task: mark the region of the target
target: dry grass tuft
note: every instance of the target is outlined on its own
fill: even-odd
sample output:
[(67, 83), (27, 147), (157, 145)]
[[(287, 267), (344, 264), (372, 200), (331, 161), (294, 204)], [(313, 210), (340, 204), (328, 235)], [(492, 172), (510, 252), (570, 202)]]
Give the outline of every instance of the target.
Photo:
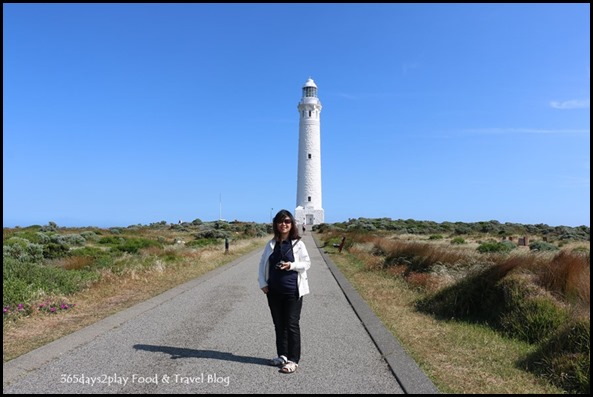
[(93, 258), (89, 257), (81, 256), (74, 256), (70, 257), (61, 258), (56, 260), (51, 263), (56, 266), (64, 268), (66, 270), (77, 270), (89, 266), (93, 263)]
[(546, 288), (561, 295), (564, 298), (579, 305), (581, 309), (585, 309), (589, 310), (590, 306), (590, 255), (564, 250), (557, 254), (545, 267), (544, 265), (539, 273), (539, 282)]

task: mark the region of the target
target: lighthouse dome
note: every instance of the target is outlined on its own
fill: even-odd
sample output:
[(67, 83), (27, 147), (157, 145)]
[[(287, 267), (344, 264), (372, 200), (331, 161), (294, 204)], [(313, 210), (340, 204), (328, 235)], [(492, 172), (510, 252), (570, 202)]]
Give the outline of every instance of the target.
[(317, 87), (314, 81), (312, 80), (314, 79), (309, 78), (306, 82), (303, 87), (312, 87), (317, 88)]

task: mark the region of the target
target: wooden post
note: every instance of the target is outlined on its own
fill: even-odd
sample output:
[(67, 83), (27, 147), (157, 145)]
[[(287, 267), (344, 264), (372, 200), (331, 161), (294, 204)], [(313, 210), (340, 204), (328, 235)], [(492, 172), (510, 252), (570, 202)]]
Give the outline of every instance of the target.
[(345, 242), (345, 236), (343, 236), (341, 242), (339, 246), (339, 252), (341, 253), (342, 250)]
[(340, 253), (341, 253), (342, 250), (345, 243), (345, 236), (343, 236), (340, 244), (333, 244), (334, 249), (335, 248), (338, 248)]

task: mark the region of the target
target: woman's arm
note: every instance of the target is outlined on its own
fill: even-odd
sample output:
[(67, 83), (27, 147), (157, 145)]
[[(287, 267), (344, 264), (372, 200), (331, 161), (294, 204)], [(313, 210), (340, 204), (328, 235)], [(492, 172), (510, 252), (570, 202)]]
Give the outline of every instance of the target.
[(268, 242), (265, 247), (260, 260), (258, 274), (258, 281), (260, 289), (267, 287), (268, 261), (269, 257), (272, 253), (271, 244), (272, 243)]
[(304, 243), (302, 240), (299, 240), (294, 247), (295, 261), (291, 263), (289, 270), (293, 270), (300, 273), (306, 271), (310, 268), (311, 264), (310, 258), (308, 252)]

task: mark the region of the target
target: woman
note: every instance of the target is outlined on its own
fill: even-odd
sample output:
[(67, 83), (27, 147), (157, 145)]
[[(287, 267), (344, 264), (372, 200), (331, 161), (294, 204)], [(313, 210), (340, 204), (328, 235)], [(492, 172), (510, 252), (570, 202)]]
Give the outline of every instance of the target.
[(271, 360), (270, 365), (281, 366), (281, 372), (292, 373), (297, 369), (301, 354), (300, 317), (302, 306), (303, 296), (309, 293), (309, 287), (307, 277), (307, 271), (310, 267), (310, 258), (305, 245), (299, 235), (296, 221), (291, 213), (286, 210), (280, 210), (273, 219), (273, 226), (274, 236), (266, 245), (259, 264), (259, 285), (262, 291), (266, 294), (275, 329), (277, 357)]

